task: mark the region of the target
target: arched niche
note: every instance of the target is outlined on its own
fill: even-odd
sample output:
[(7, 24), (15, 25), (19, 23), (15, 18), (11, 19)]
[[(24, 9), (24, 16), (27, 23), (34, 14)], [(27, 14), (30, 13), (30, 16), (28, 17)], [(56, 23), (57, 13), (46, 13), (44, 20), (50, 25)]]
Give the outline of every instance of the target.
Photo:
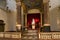
[(27, 10), (27, 13), (25, 13), (25, 17), (24, 15), (25, 21), (25, 26), (27, 26), (27, 15), (30, 14), (40, 14), (40, 20), (41, 18), (40, 22), (42, 27), (42, 11), (39, 10), (41, 9), (31, 9)]

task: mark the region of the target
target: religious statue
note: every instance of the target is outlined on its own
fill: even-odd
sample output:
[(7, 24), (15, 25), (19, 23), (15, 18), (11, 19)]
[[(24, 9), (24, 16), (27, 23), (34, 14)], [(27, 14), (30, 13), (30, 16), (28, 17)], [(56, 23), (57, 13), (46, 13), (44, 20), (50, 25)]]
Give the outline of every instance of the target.
[(32, 24), (35, 24), (35, 20), (33, 18), (32, 20)]
[(32, 22), (32, 29), (35, 29), (35, 21), (33, 17)]

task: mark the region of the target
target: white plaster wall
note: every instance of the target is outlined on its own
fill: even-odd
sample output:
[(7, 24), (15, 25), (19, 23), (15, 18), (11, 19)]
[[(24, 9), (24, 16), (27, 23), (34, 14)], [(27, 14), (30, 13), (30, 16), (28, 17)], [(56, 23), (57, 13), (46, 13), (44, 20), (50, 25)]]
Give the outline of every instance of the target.
[(6, 31), (16, 31), (16, 16), (17, 18), (16, 14), (17, 16), (16, 12), (10, 12), (12, 13), (8, 13), (7, 17), (8, 15), (7, 19), (8, 17), (8, 30)]
[(7, 2), (7, 4), (8, 10), (12, 11), (6, 15), (8, 15), (8, 30), (6, 31), (16, 31), (16, 16), (17, 18), (16, 14), (17, 16), (16, 12), (17, 14), (16, 7), (16, 1), (14, 0), (6, 0)]
[(60, 25), (58, 25), (57, 21), (58, 23), (57, 19), (58, 20), (60, 16), (59, 17), (60, 13), (58, 9), (59, 4), (60, 6), (60, 0), (50, 0), (49, 6), (50, 4), (51, 8), (49, 8), (50, 21), (51, 27), (51, 31), (60, 31)]
[(8, 9), (12, 11), (16, 11), (16, 1), (14, 0), (6, 0), (7, 2), (7, 7), (10, 7)]
[(51, 27), (51, 31), (60, 31), (57, 29), (60, 29), (57, 25), (57, 19), (58, 13), (57, 15), (58, 11), (58, 8), (54, 8), (54, 9), (50, 11), (50, 21)]
[[(7, 19), (7, 14), (4, 10), (0, 9), (0, 20), (3, 20), (5, 24), (5, 28), (9, 27), (8, 26)], [(7, 30), (6, 28), (5, 30)]]
[(49, 5), (51, 6), (50, 10), (51, 10), (60, 5), (59, 1), (60, 1), (60, 0), (54, 0), (50, 0)]

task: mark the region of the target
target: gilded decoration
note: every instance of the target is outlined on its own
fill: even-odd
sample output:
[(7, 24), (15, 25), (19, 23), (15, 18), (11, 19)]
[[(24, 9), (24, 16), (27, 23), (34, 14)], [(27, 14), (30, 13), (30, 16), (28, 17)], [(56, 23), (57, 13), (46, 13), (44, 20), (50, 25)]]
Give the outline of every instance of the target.
[(27, 12), (27, 10), (34, 9), (39, 9), (40, 11), (44, 11), (42, 10), (43, 6), (43, 0), (22, 0), (21, 2), (23, 3), (25, 7), (24, 11)]
[(23, 3), (29, 8), (33, 8), (38, 6), (39, 8), (40, 6), (40, 4), (41, 0), (23, 0)]

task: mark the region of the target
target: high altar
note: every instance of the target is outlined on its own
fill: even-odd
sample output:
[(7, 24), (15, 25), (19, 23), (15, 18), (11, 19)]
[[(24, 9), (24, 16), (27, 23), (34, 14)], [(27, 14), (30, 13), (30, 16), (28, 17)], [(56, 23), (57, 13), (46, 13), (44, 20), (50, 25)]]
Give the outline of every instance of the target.
[[(34, 29), (38, 28), (38, 30), (41, 26), (42, 28), (44, 24), (48, 24), (49, 23), (48, 16), (49, 3), (49, 0), (45, 1), (46, 0), (25, 0), (21, 1), (21, 7), (20, 5), (21, 9), (20, 16), (20, 21), (17, 21), (21, 23), (22, 27), (27, 27), (30, 28), (31, 26), (33, 30)], [(36, 21), (35, 23), (36, 19), (40, 21), (36, 23)], [(36, 15), (35, 16), (35, 14), (36, 14)], [(35, 21), (34, 22), (34, 20), (35, 20)], [(39, 25), (39, 23), (40, 23), (40, 24)], [(30, 24), (30, 27), (29, 26)]]

